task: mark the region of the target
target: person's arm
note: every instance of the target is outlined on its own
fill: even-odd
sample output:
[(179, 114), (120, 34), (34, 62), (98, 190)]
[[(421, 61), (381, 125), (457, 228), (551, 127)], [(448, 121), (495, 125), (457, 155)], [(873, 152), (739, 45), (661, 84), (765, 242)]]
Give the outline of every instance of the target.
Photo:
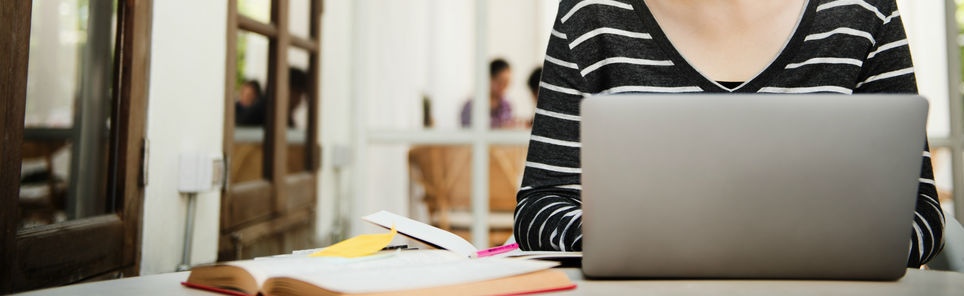
[(573, 4), (562, 0), (550, 40), (538, 95), (536, 114), (534, 118), (522, 187), (517, 197), (514, 227), (515, 238), (522, 250), (545, 250), (576, 251), (581, 250), (581, 236), (582, 214), (580, 196), (580, 169), (579, 102), (583, 99), (582, 86), (584, 80), (570, 55), (567, 38), (559, 19)]
[[(854, 93), (917, 93), (916, 79), (907, 40), (895, 1), (890, 0), (879, 7), (880, 12), (887, 16), (881, 22), (881, 26), (875, 34), (876, 43), (864, 62), (862, 71)], [(910, 243), (908, 267), (918, 267), (927, 262), (943, 248), (942, 236), (945, 220), (938, 198), (933, 176), (929, 147), (925, 141), (914, 217)]]

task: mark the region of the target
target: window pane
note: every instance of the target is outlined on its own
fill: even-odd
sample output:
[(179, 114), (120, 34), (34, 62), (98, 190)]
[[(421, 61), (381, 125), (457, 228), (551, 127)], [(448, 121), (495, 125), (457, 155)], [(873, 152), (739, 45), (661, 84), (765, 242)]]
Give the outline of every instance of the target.
[(308, 167), (307, 152), (312, 146), (306, 145), (308, 137), (309, 107), (315, 99), (311, 97), (311, 89), (316, 83), (309, 78), (310, 68), (310, 56), (307, 51), (295, 48), (289, 48), (288, 54), (289, 66), (289, 95), (287, 133), (287, 169), (289, 173), (297, 173), (307, 171)]
[(24, 137), (20, 192), (21, 224), (23, 228), (94, 216), (113, 211), (114, 206), (106, 191), (110, 132), (111, 90), (114, 31), (116, 16), (112, 1), (49, 0), (33, 2), (27, 89), (24, 126)]
[[(358, 96), (366, 102), (365, 118), (368, 128), (380, 130), (401, 130), (436, 129), (454, 130), (470, 126), (470, 101), (476, 94), (476, 46), (478, 37), (475, 27), (476, 1), (387, 1), (374, 4), (362, 4), (360, 9), (365, 11), (358, 21), (381, 29), (359, 31), (360, 48), (371, 49), (357, 52), (364, 65), (358, 69), (366, 79), (366, 85), (370, 85), (359, 92)], [(488, 12), (484, 77), (495, 83), (483, 92), (493, 94), (490, 112), (482, 112), (490, 115), (492, 126), (502, 129), (527, 129), (534, 113), (534, 98), (526, 82), (533, 71), (542, 65), (556, 5), (554, 1), (531, 1), (491, 0), (486, 2)], [(488, 63), (499, 58), (507, 62), (508, 68), (491, 79)]]
[(383, 130), (458, 129), (460, 112), (463, 105), (474, 93), (474, 58), (475, 54), (474, 1), (457, 1), (386, 1), (362, 5), (365, 12), (361, 21), (380, 29), (360, 32), (361, 48), (370, 49), (356, 52), (365, 66), (359, 69), (366, 78), (365, 87), (358, 92), (358, 96), (366, 102), (365, 116), (368, 128)]
[(264, 173), (264, 155), (265, 123), (268, 116), (268, 111), (272, 97), (267, 88), (269, 40), (264, 36), (245, 31), (239, 31), (237, 40), (236, 91), (234, 142), (231, 160), (229, 177), (232, 184), (263, 179)]
[(271, 0), (238, 0), (238, 12), (243, 15), (264, 23), (271, 23)]
[(289, 0), (289, 31), (292, 35), (305, 38), (311, 38), (310, 34), (311, 0)]

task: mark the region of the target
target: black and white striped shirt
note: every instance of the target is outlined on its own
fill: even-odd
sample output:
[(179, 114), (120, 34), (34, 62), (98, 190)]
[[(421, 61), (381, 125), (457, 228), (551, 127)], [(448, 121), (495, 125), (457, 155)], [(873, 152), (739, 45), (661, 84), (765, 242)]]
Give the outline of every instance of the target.
[[(579, 102), (589, 94), (612, 93), (683, 93), (687, 92), (744, 93), (917, 93), (917, 88), (909, 48), (895, 0), (810, 0), (786, 46), (772, 63), (757, 76), (735, 88), (727, 88), (701, 75), (673, 47), (642, 0), (594, 0), (572, 1), (565, 0), (560, 3), (547, 52), (522, 187), (518, 195), (514, 227), (516, 240), (524, 250), (581, 250), (582, 214), (580, 196), (580, 173)], [(925, 263), (941, 249), (944, 218), (936, 194), (928, 149), (925, 143), (908, 265), (917, 266)]]

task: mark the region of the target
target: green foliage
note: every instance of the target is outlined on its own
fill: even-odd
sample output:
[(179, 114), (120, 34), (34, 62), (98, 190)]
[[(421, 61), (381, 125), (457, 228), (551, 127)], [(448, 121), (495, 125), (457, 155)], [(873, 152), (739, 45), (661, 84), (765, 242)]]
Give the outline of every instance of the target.
[(247, 35), (239, 32), (237, 37), (236, 60), (236, 68), (235, 77), (236, 81), (235, 86), (236, 90), (239, 90), (241, 85), (243, 84), (246, 78), (244, 72), (245, 74), (245, 66), (247, 42)]
[[(961, 51), (961, 56), (964, 57), (964, 47), (962, 47), (962, 41), (964, 41), (964, 0), (955, 0), (957, 7), (956, 11), (955, 16), (958, 26), (958, 39), (957, 37), (958, 46)], [(964, 59), (962, 57), (961, 62), (962, 69), (964, 69)]]
[(958, 24), (959, 32), (960, 32), (964, 33), (964, 0), (955, 0), (955, 1), (957, 5), (957, 10), (955, 16)]

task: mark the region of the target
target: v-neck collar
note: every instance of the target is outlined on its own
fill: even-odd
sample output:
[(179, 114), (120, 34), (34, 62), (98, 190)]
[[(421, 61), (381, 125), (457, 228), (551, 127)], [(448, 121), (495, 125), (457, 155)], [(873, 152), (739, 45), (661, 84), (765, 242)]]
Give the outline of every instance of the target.
[(816, 11), (817, 0), (808, 0), (791, 36), (779, 53), (765, 68), (753, 77), (734, 89), (725, 88), (699, 71), (685, 59), (668, 38), (643, 0), (633, 0), (633, 6), (643, 24), (649, 31), (654, 40), (664, 52), (668, 54), (682, 75), (707, 92), (734, 92), (749, 93), (756, 92), (779, 73), (794, 57), (809, 31)]

